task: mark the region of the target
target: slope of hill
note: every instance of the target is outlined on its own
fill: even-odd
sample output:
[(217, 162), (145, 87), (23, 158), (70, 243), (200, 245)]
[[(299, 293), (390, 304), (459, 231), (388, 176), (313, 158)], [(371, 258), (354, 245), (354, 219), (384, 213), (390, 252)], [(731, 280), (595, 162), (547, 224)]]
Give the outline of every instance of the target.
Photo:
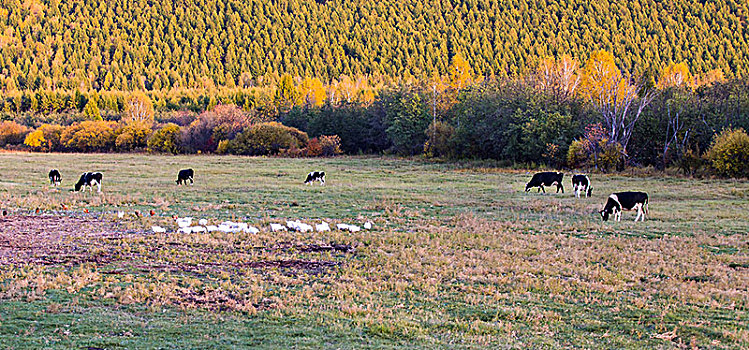
[(613, 51), (620, 66), (635, 72), (658, 71), (670, 62), (686, 62), (696, 74), (718, 68), (728, 76), (749, 76), (749, 5), (744, 1), (644, 0), (632, 1), (536, 0), (532, 1), (454, 0), (435, 1), (393, 0), (370, 1), (360, 0), (190, 0), (180, 1), (108, 0), (49, 1), (45, 0), (0, 0), (0, 88), (7, 90), (64, 88), (119, 90), (263, 84), (263, 78), (287, 72), (297, 76), (315, 76), (327, 80), (343, 74), (376, 74), (393, 77), (407, 75), (422, 76), (435, 71), (445, 72), (451, 56), (460, 51), (479, 74), (512, 75), (528, 70), (540, 57), (568, 54), (584, 59), (594, 49)]

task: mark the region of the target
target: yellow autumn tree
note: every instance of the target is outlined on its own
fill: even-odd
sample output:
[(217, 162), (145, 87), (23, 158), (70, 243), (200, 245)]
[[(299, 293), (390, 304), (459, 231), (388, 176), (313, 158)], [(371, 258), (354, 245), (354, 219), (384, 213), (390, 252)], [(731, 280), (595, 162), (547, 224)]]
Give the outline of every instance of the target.
[(312, 107), (317, 107), (322, 106), (326, 97), (325, 89), (321, 81), (317, 78), (313, 78), (305, 77), (299, 85), (298, 87), (299, 95), (298, 105), (306, 105)]
[(141, 92), (135, 92), (130, 96), (126, 102), (122, 117), (122, 121), (126, 123), (135, 122), (141, 122), (148, 125), (153, 124), (154, 118), (154, 110), (152, 102), (148, 96)]
[(578, 73), (579, 65), (577, 61), (568, 55), (564, 55), (557, 59), (549, 57), (542, 60), (536, 69), (535, 76), (536, 83), (538, 88), (543, 91), (559, 100), (563, 100), (567, 99), (575, 94), (580, 83), (581, 78)]
[(449, 78), (451, 87), (459, 90), (469, 85), (472, 80), (472, 76), (473, 72), (470, 65), (461, 54), (456, 54), (452, 59), (448, 69)]
[(622, 150), (622, 156), (626, 156), (627, 145), (632, 135), (632, 131), (644, 108), (648, 106), (657, 93), (656, 89), (640, 89), (632, 82), (631, 78), (625, 76), (616, 65), (614, 56), (606, 51), (600, 50), (592, 53), (583, 68), (582, 81), (580, 90), (583, 97), (589, 100), (591, 104), (601, 115), (604, 127), (608, 135), (608, 143), (618, 144)]
[(693, 87), (693, 79), (685, 62), (677, 63), (672, 62), (663, 71), (658, 82), (658, 87), (662, 89), (672, 87)]
[(719, 69), (713, 69), (703, 74), (697, 78), (696, 84), (699, 86), (708, 86), (717, 83), (724, 82), (725, 78), (724, 73)]

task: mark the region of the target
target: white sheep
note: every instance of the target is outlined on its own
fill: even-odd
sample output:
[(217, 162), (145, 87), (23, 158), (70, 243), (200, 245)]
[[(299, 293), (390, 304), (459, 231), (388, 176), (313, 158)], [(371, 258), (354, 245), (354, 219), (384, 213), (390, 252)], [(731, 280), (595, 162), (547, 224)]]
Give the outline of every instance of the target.
[(192, 219), (191, 217), (187, 217), (185, 218), (177, 218), (176, 221), (179, 227), (184, 228), (190, 226), (192, 223)]
[(271, 223), (270, 225), (272, 233), (273, 232), (285, 231), (288, 229), (282, 225), (274, 223)]
[(328, 223), (323, 221), (321, 224), (317, 224), (315, 227), (318, 232), (330, 231), (330, 227)]

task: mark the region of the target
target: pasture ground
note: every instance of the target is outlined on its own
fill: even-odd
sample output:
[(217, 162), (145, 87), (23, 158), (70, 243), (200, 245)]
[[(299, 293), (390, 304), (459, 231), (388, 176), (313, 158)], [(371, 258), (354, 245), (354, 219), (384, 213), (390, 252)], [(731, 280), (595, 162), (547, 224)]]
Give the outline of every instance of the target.
[[(10, 214), (0, 218), (0, 347), (5, 348), (449, 348), (749, 348), (749, 185), (746, 181), (700, 180), (655, 176), (593, 175), (593, 198), (576, 199), (572, 196), (569, 172), (565, 177), (566, 194), (521, 192), (530, 172), (492, 169), (472, 164), (441, 164), (391, 158), (345, 157), (326, 159), (289, 159), (218, 156), (182, 156), (0, 153), (0, 206)], [(149, 231), (154, 223), (174, 230), (173, 215), (219, 220), (240, 220), (267, 229), (268, 223), (294, 219), (352, 223), (375, 222), (374, 230), (357, 232), (228, 234), (224, 233), (156, 234)], [(645, 223), (633, 223), (634, 214), (625, 211), (622, 222), (602, 224), (596, 212), (614, 190), (642, 190), (650, 193), (650, 217)], [(82, 171), (103, 171), (103, 194), (68, 192)], [(326, 186), (303, 186), (304, 175), (310, 170), (324, 170), (328, 175)], [(196, 185), (177, 187), (174, 183), (178, 169), (195, 168)], [(61, 169), (63, 187), (51, 189), (45, 175), (52, 168)], [(127, 212), (121, 220), (115, 212)]]

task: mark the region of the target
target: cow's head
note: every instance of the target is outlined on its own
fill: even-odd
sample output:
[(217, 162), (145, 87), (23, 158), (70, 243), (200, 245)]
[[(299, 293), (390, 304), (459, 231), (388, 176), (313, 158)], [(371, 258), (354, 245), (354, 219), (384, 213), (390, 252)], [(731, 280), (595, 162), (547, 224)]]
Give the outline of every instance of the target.
[(601, 210), (600, 209), (599, 213), (602, 217), (602, 219), (604, 222), (608, 220), (610, 215), (612, 214), (612, 209), (610, 208), (605, 208)]

